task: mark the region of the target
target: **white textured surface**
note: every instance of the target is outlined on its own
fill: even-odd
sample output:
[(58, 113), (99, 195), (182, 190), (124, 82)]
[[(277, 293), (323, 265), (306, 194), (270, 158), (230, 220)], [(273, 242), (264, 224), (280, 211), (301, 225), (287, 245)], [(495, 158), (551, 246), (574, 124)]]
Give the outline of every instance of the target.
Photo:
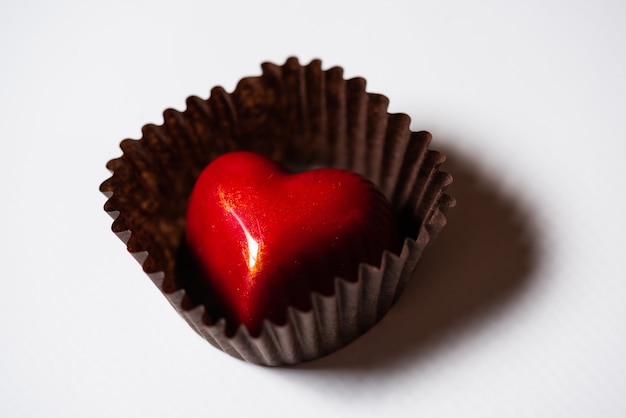
[[(294, 2), (280, 7), (279, 2), (73, 2), (3, 2), (0, 6), (0, 217), (2, 256), (0, 267), (0, 416), (151, 416), (254, 416), (619, 417), (626, 416), (626, 282), (625, 241), (626, 185), (626, 7), (622, 1), (436, 2)], [(401, 301), (377, 328), (348, 348), (325, 359), (295, 369), (269, 369), (248, 365), (223, 355), (196, 336), (173, 311), (112, 233), (97, 186), (109, 175), (103, 164), (119, 154), (119, 140), (139, 136), (143, 123), (159, 123), (165, 107), (183, 109), (187, 95), (206, 97), (215, 84), (231, 90), (241, 76), (259, 74), (261, 61), (281, 63), (292, 54), (304, 61), (321, 57), (325, 68), (341, 64), (348, 76), (365, 76), (369, 91), (387, 94), (391, 111), (411, 114), (414, 128), (432, 131), (435, 147), (450, 154), (446, 168), (457, 178), (453, 191), (460, 201), (439, 241), (430, 251)]]

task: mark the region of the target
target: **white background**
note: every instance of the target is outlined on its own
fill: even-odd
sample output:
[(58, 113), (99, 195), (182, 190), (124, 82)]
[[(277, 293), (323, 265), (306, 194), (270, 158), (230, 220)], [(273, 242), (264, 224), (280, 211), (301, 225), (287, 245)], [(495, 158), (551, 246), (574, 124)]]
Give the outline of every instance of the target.
[[(219, 1), (55, 1), (3, 1), (0, 7), (0, 248), (0, 416), (7, 417), (192, 417), (201, 416), (404, 417), (626, 417), (626, 220), (626, 4), (622, 1), (359, 1)], [(281, 63), (294, 54), (303, 64), (320, 57), (325, 68), (341, 64), (347, 77), (365, 76), (369, 91), (388, 95), (391, 111), (410, 114), (414, 130), (430, 130), (434, 136), (432, 147), (449, 154), (445, 168), (455, 176), (453, 192), (459, 201), (441, 237), (429, 251), (404, 296), (380, 325), (354, 344), (330, 357), (295, 368), (272, 369), (249, 365), (224, 355), (199, 338), (174, 312), (112, 232), (98, 185), (109, 176), (105, 162), (122, 154), (117, 145), (123, 138), (139, 138), (142, 124), (162, 122), (161, 112), (169, 106), (183, 111), (185, 98), (192, 94), (206, 98), (211, 87), (221, 85), (231, 92), (240, 77), (259, 74), (261, 61)]]

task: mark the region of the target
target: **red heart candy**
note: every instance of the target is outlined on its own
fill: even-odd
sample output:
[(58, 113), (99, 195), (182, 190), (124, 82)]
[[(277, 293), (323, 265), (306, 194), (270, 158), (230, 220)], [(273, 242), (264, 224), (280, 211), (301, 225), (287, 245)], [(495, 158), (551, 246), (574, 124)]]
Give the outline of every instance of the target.
[(253, 336), (260, 334), (263, 320), (268, 319), (277, 324), (285, 323), (287, 306), (308, 310), (312, 291), (328, 295), (333, 293), (335, 276), (356, 280), (360, 262), (379, 266), (384, 249), (397, 252), (399, 248), (398, 232), (389, 203), (373, 184), (353, 172), (336, 169), (318, 169), (295, 174), (289, 173), (276, 163), (255, 153), (239, 151), (222, 155), (206, 167), (197, 180), (188, 204), (186, 231), (189, 248), (207, 283), (220, 301), (223, 315), (231, 326), (245, 325)]

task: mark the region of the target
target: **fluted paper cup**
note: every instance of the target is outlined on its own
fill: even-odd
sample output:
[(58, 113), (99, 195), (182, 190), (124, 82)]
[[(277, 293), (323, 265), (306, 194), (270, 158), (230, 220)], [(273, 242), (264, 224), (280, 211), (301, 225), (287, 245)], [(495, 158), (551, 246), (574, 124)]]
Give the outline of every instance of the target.
[[(283, 66), (263, 63), (261, 76), (243, 78), (231, 94), (219, 87), (212, 89), (209, 99), (188, 97), (186, 111), (165, 110), (163, 125), (145, 125), (140, 140), (121, 141), (122, 156), (106, 164), (112, 174), (99, 188), (108, 198), (104, 208), (113, 218), (112, 230), (119, 236), (150, 278), (176, 310), (196, 332), (217, 348), (237, 358), (263, 365), (293, 364), (321, 357), (346, 345), (375, 325), (397, 300), (424, 251), (445, 224), (447, 211), (456, 202), (444, 192), (452, 177), (438, 169), (445, 158), (442, 153), (428, 149), (432, 136), (426, 132), (412, 132), (408, 115), (387, 113), (388, 100), (385, 96), (366, 92), (364, 78), (345, 79), (339, 66), (324, 71), (318, 59), (304, 66), (291, 57)], [(376, 184), (390, 201), (404, 238), (400, 253), (383, 252), (380, 265), (360, 264), (358, 278), (354, 281), (336, 277), (332, 295), (311, 294), (311, 309), (304, 311), (289, 306), (286, 324), (276, 324), (265, 320), (260, 335), (251, 335), (245, 326), (229, 327), (214, 306), (219, 304), (196, 276), (185, 243), (185, 215), (188, 198), (200, 171), (217, 156), (233, 150), (248, 150), (267, 156), (296, 171), (314, 167), (331, 167), (352, 170)]]

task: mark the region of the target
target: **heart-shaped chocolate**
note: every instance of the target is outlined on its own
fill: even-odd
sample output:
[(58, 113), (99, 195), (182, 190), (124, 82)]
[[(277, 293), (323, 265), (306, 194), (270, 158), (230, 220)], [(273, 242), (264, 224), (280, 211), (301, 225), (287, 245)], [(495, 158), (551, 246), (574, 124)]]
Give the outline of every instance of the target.
[(222, 155), (206, 167), (197, 180), (188, 204), (186, 231), (189, 248), (205, 280), (219, 302), (223, 315), (231, 326), (245, 325), (253, 336), (260, 334), (265, 318), (279, 325), (286, 321), (287, 307), (292, 306), (302, 310), (310, 309), (311, 293), (333, 294), (335, 276), (356, 281), (360, 262), (379, 266), (384, 249), (398, 253), (400, 242), (391, 207), (380, 191), (371, 183), (353, 172), (336, 169), (318, 169), (292, 174), (271, 160), (252, 152), (238, 151)]

